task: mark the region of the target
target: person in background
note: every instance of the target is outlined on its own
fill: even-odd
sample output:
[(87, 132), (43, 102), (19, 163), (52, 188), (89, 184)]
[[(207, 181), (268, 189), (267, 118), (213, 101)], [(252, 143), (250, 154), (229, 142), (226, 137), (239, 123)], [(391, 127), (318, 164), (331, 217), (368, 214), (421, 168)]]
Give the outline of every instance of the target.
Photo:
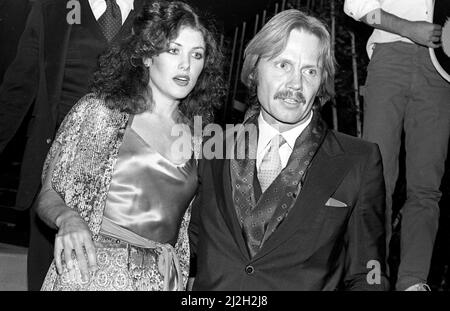
[(0, 42), (2, 43), (0, 49), (0, 86), (2, 83), (4, 74), (16, 55), (18, 42), (21, 35), (25, 27), (27, 17), (31, 8), (30, 0), (0, 0)]
[(67, 113), (78, 100), (88, 92), (88, 87), (98, 63), (98, 57), (108, 46), (113, 45), (130, 35), (133, 18), (142, 6), (143, 0), (87, 0), (71, 1), (49, 0), (35, 0), (17, 49), (17, 55), (5, 74), (0, 90), (0, 154), (12, 139), (29, 112), (31, 116), (27, 128), (25, 151), (23, 156), (15, 208), (21, 210), (30, 209), (30, 235), (27, 262), (28, 290), (39, 290), (46, 273), (53, 257), (53, 244), (55, 231), (48, 227), (36, 216), (35, 209), (36, 198), (41, 186), (40, 178), (45, 157), (54, 139), (57, 130)]
[(450, 131), (450, 85), (438, 73), (432, 64), (428, 49), (439, 47), (442, 30), (440, 25), (432, 24), (433, 0), (345, 0), (344, 11), (350, 16), (375, 28), (367, 44), (367, 52), (371, 59), (368, 68), (366, 84), (363, 91), (364, 101), (364, 115), (363, 138), (379, 145), (383, 161), (387, 203), (386, 216), (387, 247), (392, 233), (392, 198), (399, 172), (399, 158), (402, 130), (405, 134), (406, 168), (406, 201), (401, 209), (400, 262), (395, 289), (400, 290), (429, 290), (427, 281), (439, 219), (439, 201), (441, 197), (440, 185), (445, 169)]

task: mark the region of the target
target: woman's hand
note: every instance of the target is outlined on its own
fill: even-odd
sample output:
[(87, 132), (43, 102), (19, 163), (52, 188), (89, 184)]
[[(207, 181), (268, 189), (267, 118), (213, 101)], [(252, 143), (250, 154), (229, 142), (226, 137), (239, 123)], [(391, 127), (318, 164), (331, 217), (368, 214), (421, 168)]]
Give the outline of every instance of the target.
[(64, 260), (69, 271), (69, 275), (73, 282), (75, 279), (75, 269), (72, 257), (72, 252), (74, 251), (80, 269), (82, 281), (86, 283), (89, 279), (89, 271), (94, 271), (97, 269), (96, 254), (95, 247), (93, 242), (91, 233), (86, 222), (82, 219), (76, 211), (72, 210), (68, 210), (61, 214), (56, 220), (56, 224), (59, 229), (55, 239), (54, 256), (57, 270), (59, 274), (63, 273), (61, 256), (64, 251)]

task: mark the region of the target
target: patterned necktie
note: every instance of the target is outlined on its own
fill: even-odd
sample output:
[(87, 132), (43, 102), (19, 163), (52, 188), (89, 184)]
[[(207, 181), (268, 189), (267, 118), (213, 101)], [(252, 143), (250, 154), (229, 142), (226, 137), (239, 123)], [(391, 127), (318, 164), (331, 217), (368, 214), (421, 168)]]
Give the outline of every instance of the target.
[(99, 25), (100, 25), (103, 33), (108, 41), (109, 43), (119, 31), (122, 25), (122, 20), (120, 8), (116, 2), (116, 0), (105, 0), (107, 6), (106, 11), (102, 14), (98, 20)]
[(261, 162), (260, 167), (258, 173), (258, 178), (261, 186), (262, 192), (265, 192), (266, 190), (276, 178), (282, 170), (282, 166), (280, 157), (279, 152), (279, 148), (286, 142), (282, 135), (275, 135), (270, 142), (270, 146)]

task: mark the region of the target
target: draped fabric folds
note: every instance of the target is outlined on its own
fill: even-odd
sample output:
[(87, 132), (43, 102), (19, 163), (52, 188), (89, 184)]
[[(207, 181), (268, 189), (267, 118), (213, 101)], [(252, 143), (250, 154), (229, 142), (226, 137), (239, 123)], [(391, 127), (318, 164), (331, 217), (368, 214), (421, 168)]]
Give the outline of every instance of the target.
[[(129, 118), (128, 114), (106, 107), (104, 98), (92, 93), (81, 98), (64, 120), (59, 130), (45, 162), (43, 172), (44, 179), (49, 171), (49, 163), (55, 163), (51, 179), (52, 188), (61, 196), (68, 207), (76, 210), (86, 222), (93, 236), (94, 243), (105, 250), (105, 258), (115, 258), (115, 263), (122, 263), (125, 255), (129, 258), (130, 250), (138, 253), (143, 250), (133, 246), (125, 247), (108, 247), (114, 245), (111, 240), (100, 233), (107, 196), (112, 177), (113, 171), (123, 139)], [(187, 232), (190, 216), (190, 205), (184, 214), (173, 249), (179, 261), (182, 289), (186, 286), (189, 270), (189, 242)], [(54, 290), (59, 278), (53, 261), (50, 267), (41, 290)], [(116, 245), (124, 245), (119, 241)], [(115, 252), (109, 252), (112, 248)]]

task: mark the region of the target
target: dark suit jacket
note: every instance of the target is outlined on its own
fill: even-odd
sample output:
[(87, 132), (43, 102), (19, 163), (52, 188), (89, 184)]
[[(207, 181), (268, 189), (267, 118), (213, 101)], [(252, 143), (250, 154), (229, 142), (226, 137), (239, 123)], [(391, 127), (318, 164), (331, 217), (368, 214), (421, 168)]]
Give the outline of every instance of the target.
[[(4, 82), (0, 90), (0, 154), (15, 134), (31, 107), (31, 120), (28, 127), (27, 141), (22, 163), (20, 183), (17, 198), (16, 207), (22, 209), (29, 208), (40, 186), (40, 177), (44, 160), (56, 132), (57, 112), (57, 106), (60, 100), (66, 57), (72, 26), (67, 22), (66, 17), (71, 8), (66, 8), (67, 1), (55, 0), (36, 0), (32, 8), (24, 31), (20, 40), (16, 57), (6, 73), (4, 78)], [(138, 11), (142, 5), (143, 0), (134, 0), (134, 12)], [(89, 5), (87, 0), (81, 0), (81, 5)]]
[(0, 74), (0, 85), (2, 82), (4, 73), (16, 55), (18, 42), (26, 23), (27, 17), (31, 7), (29, 0), (0, 0)]
[[(19, 43), (17, 55), (4, 77), (4, 82), (0, 89), (0, 153), (12, 138), (27, 114), (31, 109), (31, 119), (28, 125), (27, 141), (22, 162), (20, 181), (16, 201), (16, 209), (26, 209), (31, 207), (40, 187), (42, 167), (47, 153), (57, 130), (58, 105), (60, 104), (63, 84), (64, 70), (69, 57), (69, 47), (72, 43), (71, 36), (74, 32), (75, 27), (67, 22), (66, 17), (72, 8), (65, 8), (68, 2), (63, 0), (36, 0), (29, 15), (26, 26)], [(28, 286), (29, 290), (39, 290), (46, 273), (53, 257), (53, 244), (55, 232), (44, 224), (35, 214), (33, 209), (30, 214), (30, 238), (27, 261)], [(134, 0), (134, 8), (121, 30), (115, 38), (119, 40), (131, 33), (131, 22), (135, 14), (142, 6), (144, 0)], [(85, 16), (83, 12), (87, 12), (91, 14), (88, 0), (80, 0), (82, 24)], [(101, 35), (101, 28), (91, 29)]]
[[(385, 192), (380, 153), (376, 145), (329, 130), (323, 144), (318, 151), (307, 173), (303, 188), (289, 214), (254, 257), (250, 258), (232, 201), (229, 168), (229, 160), (203, 160), (200, 166), (200, 183), (199, 194), (194, 202), (190, 227), (191, 249), (196, 279), (193, 286), (193, 290), (334, 290), (338, 289), (359, 290), (388, 290), (388, 284), (385, 275), (385, 250), (384, 227)], [(371, 260), (377, 260), (380, 264), (379, 284), (370, 285), (367, 281), (368, 273), (376, 271), (366, 267)], [(347, 207), (326, 206), (330, 197), (345, 203)], [(377, 281), (372, 273), (368, 278)]]

